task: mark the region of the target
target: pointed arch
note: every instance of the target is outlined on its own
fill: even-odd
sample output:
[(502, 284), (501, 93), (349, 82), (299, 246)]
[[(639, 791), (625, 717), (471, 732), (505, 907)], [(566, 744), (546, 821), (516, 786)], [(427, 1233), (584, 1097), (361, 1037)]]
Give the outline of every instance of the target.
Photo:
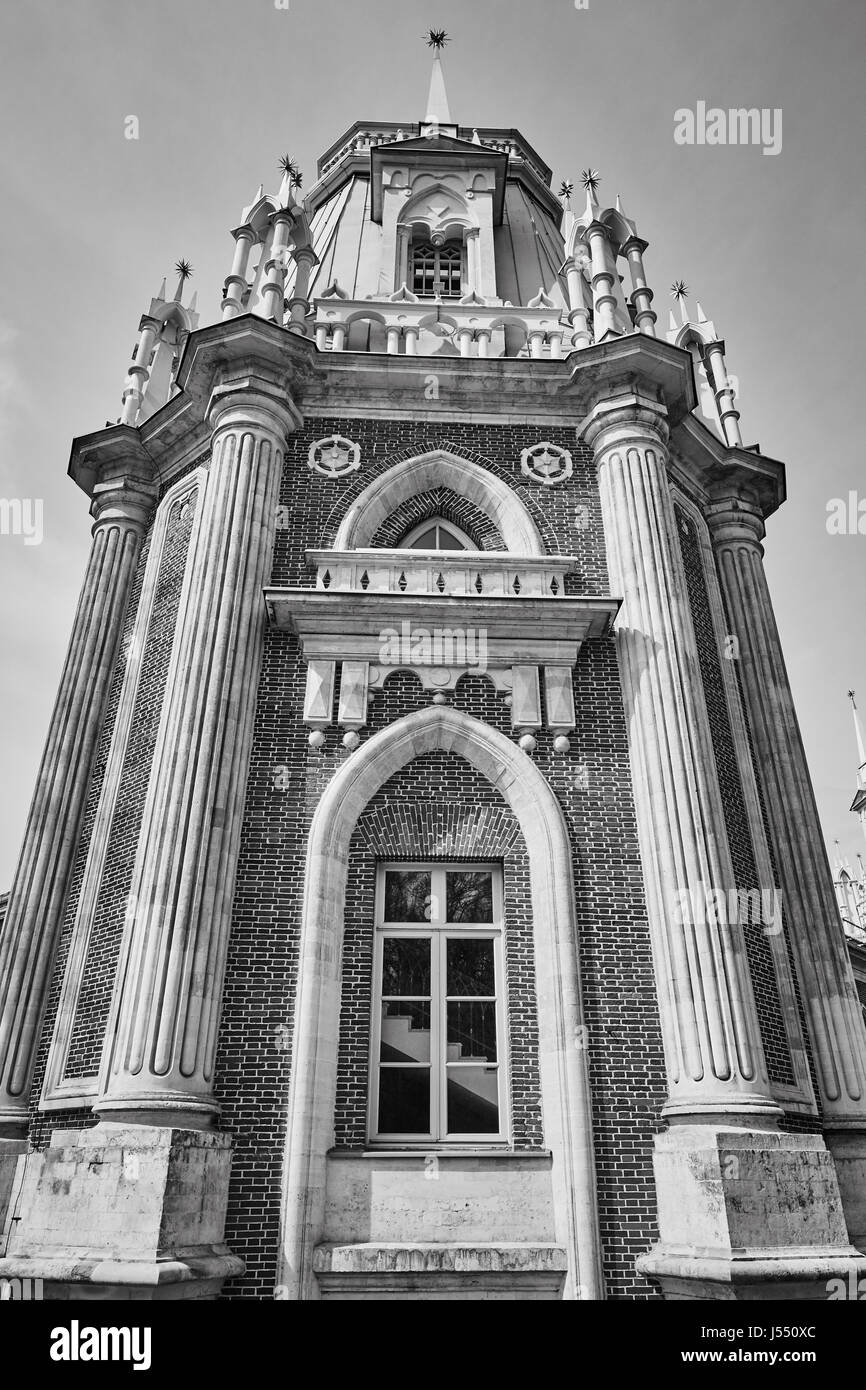
[(380, 526), (401, 504), (421, 492), (443, 486), (449, 487), (470, 501), (491, 519), (502, 537), (507, 550), (526, 556), (543, 554), (544, 550), (535, 524), (518, 496), (506, 483), (478, 464), (449, 452), (440, 449), (406, 460), (401, 460), (372, 481), (349, 508), (340, 525), (334, 544), (336, 550), (368, 548)]
[(433, 706), (405, 716), (377, 734), (342, 765), (324, 792), (313, 817), (308, 840), (285, 1155), (278, 1283), (287, 1287), (290, 1300), (316, 1299), (318, 1291), (312, 1268), (313, 1250), (320, 1240), (324, 1222), (328, 1148), (332, 1144), (337, 1071), (343, 919), (350, 841), (360, 814), (379, 789), (395, 772), (425, 753), (440, 750), (461, 755), (501, 793), (520, 825), (529, 857), (539, 1021), (539, 1056), (546, 1142), (553, 1155), (552, 1177), (558, 1239), (567, 1250), (569, 1267), (564, 1297), (596, 1299), (603, 1297), (596, 1199), (587, 1052), (583, 1037), (576, 920), (569, 837), (561, 809), (547, 782), (528, 757), (500, 732), (449, 706)]

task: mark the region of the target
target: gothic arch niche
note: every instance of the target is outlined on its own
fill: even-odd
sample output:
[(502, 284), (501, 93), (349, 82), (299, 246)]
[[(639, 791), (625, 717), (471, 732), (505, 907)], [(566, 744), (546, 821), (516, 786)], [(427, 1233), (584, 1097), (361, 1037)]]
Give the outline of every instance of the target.
[(459, 754), (500, 792), (519, 823), (529, 857), (539, 1029), (539, 1057), (546, 1144), (553, 1156), (551, 1175), (557, 1243), (566, 1250), (568, 1267), (563, 1298), (599, 1299), (602, 1291), (587, 1053), (583, 1039), (575, 902), (568, 832), (558, 803), (544, 777), (510, 740), (479, 721), (446, 706), (435, 706), (406, 716), (377, 734), (342, 765), (324, 792), (313, 817), (308, 840), (283, 1181), (283, 1205), (278, 1280), (290, 1300), (318, 1299), (320, 1291), (314, 1272), (314, 1252), (324, 1232), (328, 1154), (333, 1138), (339, 1035), (343, 917), (351, 838), (362, 811), (387, 779), (423, 753), (444, 749)]
[(334, 550), (364, 549), (375, 545), (374, 538), (391, 515), (417, 495), (444, 487), (464, 498), (488, 518), (501, 537), (504, 549), (525, 556), (542, 556), (544, 551), (536, 526), (521, 500), (507, 484), (478, 464), (442, 449), (407, 460), (401, 460), (371, 482), (350, 507), (340, 525), (334, 544)]
[(385, 520), (371, 539), (372, 548), (393, 548), (403, 544), (405, 537), (415, 526), (440, 516), (466, 535), (477, 550), (504, 551), (506, 547), (500, 532), (490, 517), (475, 504), (450, 487), (443, 486), (418, 493), (398, 506)]

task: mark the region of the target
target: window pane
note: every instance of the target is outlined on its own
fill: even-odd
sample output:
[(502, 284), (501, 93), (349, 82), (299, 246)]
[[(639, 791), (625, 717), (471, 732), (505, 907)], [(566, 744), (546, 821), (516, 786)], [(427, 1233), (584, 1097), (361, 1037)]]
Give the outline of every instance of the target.
[(480, 1061), (493, 1062), (497, 1061), (495, 1003), (449, 1002), (447, 1006), (447, 1061)]
[(447, 1090), (448, 1134), (497, 1133), (499, 1128), (497, 1069), (480, 1066), (470, 1067), (450, 1068), (448, 1072)]
[(468, 871), (470, 872), (448, 872), (446, 876), (447, 882), (447, 921), (451, 923), (491, 923), (493, 919), (492, 886), (492, 876), (490, 872)]
[(450, 937), (447, 941), (447, 994), (451, 996), (491, 996), (495, 994), (494, 955), (494, 944), (492, 940)]
[(425, 996), (430, 994), (430, 938), (417, 939), (385, 937), (383, 945), (382, 995), (387, 996)]
[(430, 550), (437, 548), (437, 542), (436, 527), (434, 526), (424, 532), (411, 542), (411, 548)]
[(383, 1002), (381, 1033), (380, 1060), (384, 1062), (430, 1062), (430, 1003)]
[(454, 532), (442, 525), (438, 526), (437, 548), (441, 550), (456, 551), (461, 551), (466, 549), (465, 545), (457, 536)]
[(387, 1068), (380, 1069), (379, 1092), (379, 1131), (385, 1133), (426, 1134), (430, 1133), (430, 1071), (428, 1067), (406, 1068)]
[(430, 871), (387, 871), (385, 875), (385, 890), (384, 921), (389, 922), (425, 922), (430, 920)]

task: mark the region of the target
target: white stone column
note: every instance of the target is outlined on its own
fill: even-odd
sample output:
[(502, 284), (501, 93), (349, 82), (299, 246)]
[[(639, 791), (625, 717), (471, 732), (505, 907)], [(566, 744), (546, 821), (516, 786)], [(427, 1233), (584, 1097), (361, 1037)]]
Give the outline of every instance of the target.
[(250, 225), (243, 225), (233, 233), (236, 243), (231, 271), (225, 282), (224, 297), (221, 306), (223, 320), (238, 316), (242, 311), (242, 295), (247, 286), (247, 267), (251, 250), (256, 240), (256, 233)]
[(739, 425), (739, 413), (734, 404), (735, 392), (729, 381), (725, 360), (725, 346), (723, 341), (717, 340), (707, 344), (705, 350), (705, 359), (710, 383), (713, 389), (720, 423), (725, 440), (729, 447), (738, 447), (742, 445), (742, 438)]
[(606, 228), (600, 222), (593, 222), (586, 228), (586, 236), (589, 241), (592, 261), (592, 274), (594, 329), (594, 341), (598, 343), (610, 337), (620, 336), (615, 324), (616, 296), (612, 293), (616, 275)]
[(131, 426), (135, 424), (144, 396), (150, 371), (151, 358), (155, 342), (161, 331), (162, 325), (158, 320), (146, 315), (142, 319), (140, 325), (140, 334), (133, 362), (129, 368), (127, 384), (122, 395), (123, 408), (121, 418), (122, 424)]
[(13, 1137), (26, 1131), (30, 1085), (57, 940), (84, 813), (94, 757), (115, 668), (131, 585), (136, 570), (142, 538), (157, 495), (154, 486), (143, 480), (123, 477), (95, 485), (91, 510), (95, 520), (92, 546), (13, 883), (0, 939), (0, 1136)]
[(310, 306), (308, 297), (310, 281), (313, 269), (318, 263), (318, 258), (311, 247), (300, 247), (293, 252), (296, 265), (296, 275), (292, 297), (289, 302), (290, 316), (289, 331), (302, 336), (306, 336), (306, 317), (309, 312)]
[(643, 260), (643, 255), (649, 244), (634, 234), (625, 241), (620, 250), (626, 255), (629, 265), (632, 283), (632, 301), (635, 311), (635, 320), (638, 330), (648, 336), (655, 337), (655, 325), (657, 317), (652, 308), (653, 292), (647, 284)]
[(265, 623), (262, 589), (271, 563), (282, 454), (293, 417), (288, 399), (265, 382), (217, 393), (210, 410), (213, 450), (192, 571), (189, 603), (175, 639), (132, 879), (128, 930), (116, 986), (113, 1035), (105, 1089), (94, 1107), (103, 1120), (188, 1128), (206, 1128), (218, 1109), (212, 1090), (223, 977)]
[(783, 909), (794, 947), (811, 1040), (827, 1139), (835, 1158), (849, 1229), (857, 1242), (866, 1239), (866, 1033), (840, 921), (817, 808), (763, 565), (764, 524), (759, 508), (745, 496), (720, 495), (708, 510), (707, 518), (717, 558), (719, 576), (732, 634), (738, 641), (738, 668), (780, 879)]
[(618, 659), (628, 727), (635, 801), (669, 1083), (668, 1118), (713, 1123), (773, 1125), (780, 1112), (769, 1087), (741, 924), (708, 921), (707, 896), (736, 887), (715, 771), (701, 754), (711, 743), (667, 476), (667, 426), (664, 409), (655, 399), (627, 390), (596, 402), (581, 432), (596, 454), (611, 592), (624, 600), (616, 625)]

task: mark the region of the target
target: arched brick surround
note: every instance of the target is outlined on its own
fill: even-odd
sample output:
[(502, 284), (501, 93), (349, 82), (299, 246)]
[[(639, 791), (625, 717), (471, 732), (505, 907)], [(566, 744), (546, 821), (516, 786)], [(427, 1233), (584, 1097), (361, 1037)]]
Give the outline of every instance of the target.
[(360, 814), (385, 781), (412, 760), (436, 749), (459, 753), (501, 793), (520, 825), (529, 856), (538, 1002), (540, 1071), (546, 1143), (553, 1156), (552, 1176), (558, 1240), (568, 1253), (565, 1299), (603, 1297), (587, 1054), (583, 1041), (583, 1014), (579, 973), (576, 910), (569, 838), (562, 811), (545, 778), (511, 741), (485, 724), (447, 706), (433, 706), (400, 719), (369, 740), (333, 777), (319, 801), (308, 837), (303, 914), (285, 1154), (279, 1278), (292, 1299), (317, 1299), (318, 1291), (312, 1269), (313, 1252), (323, 1231), (328, 1148), (332, 1142), (337, 1073), (343, 917), (351, 839)]

